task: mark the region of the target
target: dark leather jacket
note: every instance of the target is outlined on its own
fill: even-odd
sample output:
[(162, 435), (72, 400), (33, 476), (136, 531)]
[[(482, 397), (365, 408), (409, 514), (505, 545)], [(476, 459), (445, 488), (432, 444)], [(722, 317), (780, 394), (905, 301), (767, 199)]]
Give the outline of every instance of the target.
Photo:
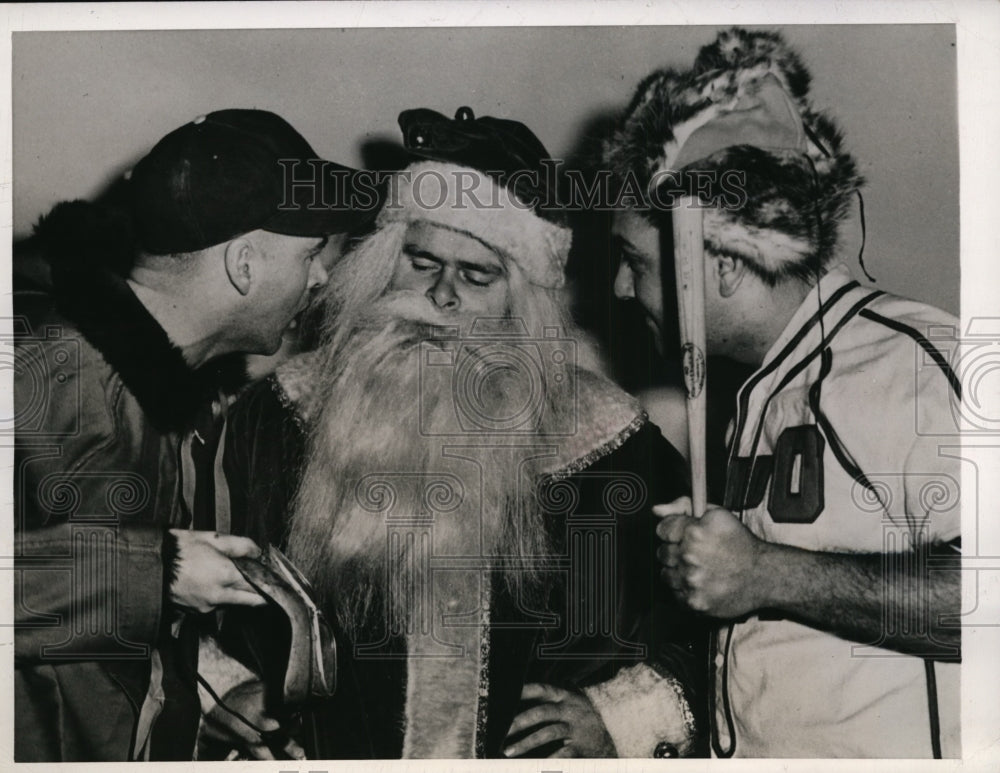
[(193, 372), (121, 277), (84, 259), (76, 263), (62, 255), (48, 278), (43, 270), (30, 279), (19, 278), (15, 267), (14, 321), (15, 379), (15, 761), (126, 760), (138, 757), (190, 759), (199, 719), (194, 677), (196, 652), (189, 637), (170, 631), (174, 612), (164, 603), (173, 541), (166, 529), (191, 524), (194, 483), (189, 430), (229, 376), (222, 366)]

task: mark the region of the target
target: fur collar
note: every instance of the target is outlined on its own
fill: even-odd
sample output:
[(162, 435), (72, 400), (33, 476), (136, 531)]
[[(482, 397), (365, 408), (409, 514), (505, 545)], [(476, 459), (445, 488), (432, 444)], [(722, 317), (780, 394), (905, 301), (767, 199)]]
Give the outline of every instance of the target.
[(73, 243), (72, 235), (80, 233), (79, 221), (61, 205), (36, 228), (44, 253), (52, 266), (52, 293), (59, 311), (76, 325), (82, 335), (119, 374), (153, 425), (161, 432), (180, 431), (190, 428), (199, 412), (222, 392), (233, 393), (247, 381), (243, 356), (226, 355), (196, 370), (187, 365), (180, 351), (141, 303), (121, 276), (110, 269), (100, 255), (96, 255), (93, 240)]

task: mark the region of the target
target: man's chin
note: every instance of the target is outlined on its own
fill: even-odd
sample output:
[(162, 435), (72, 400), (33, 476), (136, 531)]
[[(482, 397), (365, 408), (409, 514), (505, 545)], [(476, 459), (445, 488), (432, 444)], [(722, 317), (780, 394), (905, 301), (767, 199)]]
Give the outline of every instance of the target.
[(294, 330), (290, 331), (286, 328), (278, 332), (272, 332), (268, 338), (262, 340), (254, 350), (246, 352), (251, 355), (256, 355), (262, 358), (272, 358), (282, 355), (288, 356), (295, 353), (298, 349), (299, 337)]
[(305, 306), (294, 314), (284, 328), (281, 336), (286, 339), (298, 337), (303, 318), (304, 318), (310, 306)]

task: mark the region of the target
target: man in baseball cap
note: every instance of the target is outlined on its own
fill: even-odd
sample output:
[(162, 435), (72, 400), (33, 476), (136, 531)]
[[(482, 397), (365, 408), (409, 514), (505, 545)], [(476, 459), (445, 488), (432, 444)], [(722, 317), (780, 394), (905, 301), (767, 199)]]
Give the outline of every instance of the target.
[[(22, 288), (13, 299), (19, 323), (15, 338), (16, 373), (17, 549), (20, 596), (16, 614), (15, 755), (17, 761), (191, 759), (200, 714), (196, 684), (199, 623), (220, 606), (265, 604), (230, 559), (260, 554), (253, 540), (228, 535), (225, 513), (216, 518), (214, 481), (208, 471), (218, 450), (220, 393), (234, 393), (245, 377), (239, 353), (273, 353), (314, 290), (328, 280), (320, 257), (332, 236), (360, 227), (376, 208), (377, 192), (360, 173), (319, 158), (303, 137), (278, 115), (260, 110), (221, 110), (191, 121), (164, 137), (135, 167), (127, 182), (128, 212), (115, 212), (88, 202), (63, 202), (39, 222), (35, 238), (50, 270), (51, 283)], [(85, 543), (96, 548), (74, 554), (74, 545)], [(77, 555), (67, 576), (65, 557)]]
[[(310, 290), (326, 282), (323, 262), (316, 259), (330, 235), (351, 231), (376, 212), (378, 193), (365, 174), (319, 158), (303, 137), (281, 117), (267, 111), (230, 109), (199, 117), (167, 135), (137, 165), (131, 175), (136, 236), (141, 251), (130, 282), (153, 303), (164, 288), (168, 297), (183, 287), (184, 297), (194, 302), (196, 297), (219, 312), (227, 309), (226, 323), (210, 333), (209, 351), (241, 351), (268, 355), (279, 347), (282, 334), (307, 303)], [(186, 280), (178, 285), (178, 267)], [(166, 289), (158, 279), (170, 276)]]

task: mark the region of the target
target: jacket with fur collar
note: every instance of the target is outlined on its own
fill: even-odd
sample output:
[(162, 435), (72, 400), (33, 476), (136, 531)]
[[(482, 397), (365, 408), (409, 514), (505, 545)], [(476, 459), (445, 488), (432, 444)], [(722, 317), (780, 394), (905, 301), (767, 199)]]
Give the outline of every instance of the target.
[[(163, 432), (189, 430), (199, 410), (221, 392), (234, 392), (247, 380), (241, 355), (221, 357), (196, 370), (187, 366), (180, 351), (131, 290), (119, 271), (126, 267), (123, 253), (130, 249), (126, 226), (103, 215), (103, 211), (85, 202), (63, 202), (38, 223), (33, 241), (41, 256), (42, 272), (36, 272), (35, 289), (50, 292), (56, 311), (67, 320), (119, 375), (137, 400), (153, 425)], [(38, 283), (37, 275), (50, 277), (47, 288)]]
[[(15, 760), (20, 761), (121, 761), (139, 758), (191, 759), (199, 714), (196, 689), (177, 676), (178, 663), (194, 663), (182, 629), (180, 640), (168, 636), (173, 614), (165, 599), (175, 548), (167, 530), (191, 523), (194, 485), (190, 430), (221, 390), (232, 390), (241, 378), (241, 364), (223, 360), (193, 371), (118, 273), (104, 259), (100, 240), (83, 238), (75, 218), (89, 212), (58, 209), (40, 225), (35, 240), (34, 270), (20, 275), (15, 264), (14, 349), (16, 554), (17, 560), (20, 600), (15, 616)], [(74, 556), (71, 576), (66, 582), (66, 556)]]

